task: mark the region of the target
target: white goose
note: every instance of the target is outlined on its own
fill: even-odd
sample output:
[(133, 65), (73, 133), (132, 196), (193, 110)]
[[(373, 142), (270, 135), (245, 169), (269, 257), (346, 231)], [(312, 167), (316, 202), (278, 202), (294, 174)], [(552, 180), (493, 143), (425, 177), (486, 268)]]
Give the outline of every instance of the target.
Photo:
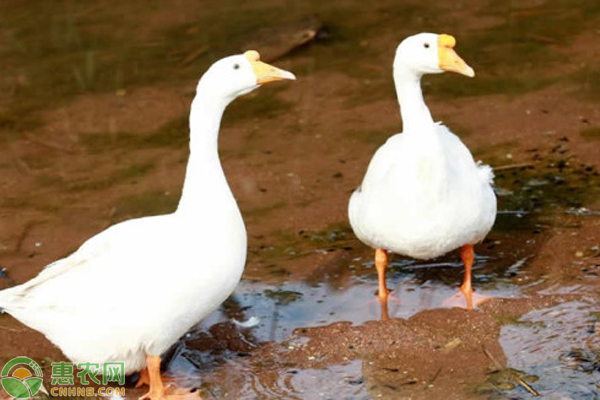
[(356, 236), (364, 243), (376, 249), (375, 262), (379, 280), (378, 295), (382, 305), (382, 318), (387, 319), (387, 300), (389, 292), (385, 282), (385, 273), (388, 260), (388, 251), (419, 259), (435, 258), (462, 246), (462, 258), (465, 265), (465, 277), (461, 289), (469, 309), (473, 309), (473, 292), (471, 284), (471, 269), (474, 257), (473, 245), (483, 240), (493, 225), (496, 214), (496, 198), (492, 188), (493, 175), (490, 167), (478, 164), (460, 139), (440, 123), (434, 122), (422, 96), (420, 82), (422, 75), (450, 71), (473, 77), (475, 72), (453, 50), (456, 42), (452, 36), (444, 34), (421, 33), (407, 38), (398, 46), (394, 62), (394, 78), (403, 124), (403, 132), (392, 136), (377, 151), (371, 161), (361, 186), (352, 194), (349, 204), (349, 219)]
[[(177, 210), (172, 214), (135, 219), (116, 224), (88, 240), (72, 255), (48, 265), (38, 276), (23, 284), (0, 292), (0, 307), (26, 325), (41, 332), (75, 363), (97, 363), (116, 362), (124, 362), (126, 374), (144, 369), (142, 376), (151, 386), (146, 398), (159, 399), (164, 397), (164, 389), (160, 374), (160, 355), (190, 328), (215, 309), (232, 293), (240, 279), (245, 265), (247, 238), (243, 219), (228, 185), (219, 160), (217, 145), (220, 122), (226, 106), (237, 97), (250, 92), (262, 84), (283, 79), (295, 79), (294, 75), (261, 62), (257, 51), (248, 51), (244, 54), (227, 57), (213, 64), (200, 79), (190, 112), (190, 155), (181, 199)], [(141, 304), (135, 312), (127, 311), (124, 305)]]

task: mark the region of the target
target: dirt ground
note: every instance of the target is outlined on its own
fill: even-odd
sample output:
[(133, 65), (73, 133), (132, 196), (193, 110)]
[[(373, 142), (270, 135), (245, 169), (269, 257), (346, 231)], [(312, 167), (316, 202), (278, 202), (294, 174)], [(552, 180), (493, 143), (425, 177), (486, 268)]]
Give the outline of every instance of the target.
[[(288, 285), (327, 283), (329, 290), (348, 290), (360, 279), (364, 299), (375, 298), (376, 281), (371, 261), (372, 252), (350, 233), (346, 215), (348, 196), (360, 182), (373, 152), (391, 135), (402, 130), (391, 78), (391, 63), (396, 45), (407, 35), (421, 31), (447, 32), (457, 36), (457, 51), (478, 73), (473, 80), (448, 74), (424, 78), (424, 90), (431, 113), (458, 134), (478, 159), (496, 168), (500, 211), (526, 210), (525, 228), (496, 225), (487, 241), (475, 249), (497, 272), (481, 272), (481, 285), (489, 285), (484, 277), (505, 276), (518, 260), (524, 260), (499, 294), (477, 311), (441, 308), (441, 304), (418, 305), (413, 315), (393, 314), (392, 321), (380, 322), (378, 309), (360, 299), (335, 306), (325, 323), (308, 319), (297, 323), (278, 319), (285, 333), (274, 339), (222, 320), (196, 329), (178, 345), (188, 353), (167, 356), (180, 361), (194, 353), (203, 360), (193, 373), (173, 367), (168, 371), (201, 389), (204, 398), (363, 398), (404, 399), (529, 398), (530, 394), (510, 375), (504, 382), (493, 381), (498, 368), (485, 351), (504, 366), (517, 367), (503, 335), (530, 313), (574, 303), (587, 305), (584, 321), (572, 327), (586, 336), (588, 363), (597, 367), (584, 371), (585, 388), (547, 384), (539, 371), (520, 371), (539, 378), (530, 385), (549, 398), (597, 398), (600, 382), (598, 364), (600, 337), (594, 325), (598, 315), (600, 256), (600, 140), (599, 8), (590, 2), (529, 1), (508, 5), (467, 0), (443, 6), (433, 2), (301, 2), (227, 2), (211, 5), (180, 0), (172, 4), (110, 1), (95, 5), (66, 1), (54, 4), (15, 1), (0, 4), (0, 58), (4, 66), (0, 84), (0, 265), (5, 271), (1, 287), (29, 280), (50, 262), (70, 253), (89, 237), (120, 220), (175, 210), (187, 159), (186, 117), (198, 77), (213, 60), (246, 48), (246, 44), (293, 48), (294, 26), (316, 13), (324, 28), (318, 39), (280, 57), (272, 63), (296, 73), (298, 81), (265, 87), (237, 101), (226, 112), (220, 136), (220, 153), (226, 175), (244, 216), (249, 236), (249, 254), (243, 283), (286, 293)], [(42, 336), (4, 314), (0, 318), (0, 361), (24, 354), (45, 365), (66, 358)], [(452, 290), (461, 279), (462, 270), (455, 268), (445, 286)], [(220, 313), (243, 319), (253, 314), (225, 307)], [(581, 360), (559, 368), (582, 371), (585, 360)], [(399, 309), (413, 304), (401, 294)], [(278, 299), (282, 311), (294, 300)], [(124, 312), (135, 312), (135, 304), (124, 306)], [(129, 387), (128, 398), (142, 393)], [(557, 326), (557, 338), (569, 329)], [(418, 284), (431, 285), (432, 279), (424, 278)], [(395, 266), (392, 280), (403, 271)], [(501, 220), (511, 225), (509, 212)], [(456, 261), (456, 253), (441, 260)]]

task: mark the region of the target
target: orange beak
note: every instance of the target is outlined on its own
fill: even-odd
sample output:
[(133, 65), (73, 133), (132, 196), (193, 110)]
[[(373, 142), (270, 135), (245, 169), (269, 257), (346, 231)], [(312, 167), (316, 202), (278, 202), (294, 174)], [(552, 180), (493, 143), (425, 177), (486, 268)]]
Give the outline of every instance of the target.
[(474, 71), (453, 49), (456, 43), (455, 37), (445, 34), (441, 34), (438, 38), (438, 46), (439, 68), (445, 71), (455, 72), (470, 77), (474, 77), (475, 75)]
[(260, 56), (258, 52), (253, 50), (249, 50), (244, 53), (246, 57), (251, 64), (255, 73), (258, 85), (261, 85), (272, 82), (286, 79), (291, 80), (295, 80), (296, 78), (294, 74), (290, 72), (277, 68), (261, 61), (260, 60)]

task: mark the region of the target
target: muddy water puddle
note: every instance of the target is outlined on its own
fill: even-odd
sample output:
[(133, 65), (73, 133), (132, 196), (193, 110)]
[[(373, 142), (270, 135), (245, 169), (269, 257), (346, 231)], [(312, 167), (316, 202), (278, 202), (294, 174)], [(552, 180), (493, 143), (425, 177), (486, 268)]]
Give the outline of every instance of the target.
[[(268, 248), (262, 252), (271, 267), (263, 271), (265, 280), (259, 279), (253, 270), (252, 278), (243, 280), (230, 300), (179, 343), (170, 363), (170, 371), (176, 375), (195, 376), (194, 383), (201, 386), (209, 398), (221, 398), (232, 391), (232, 384), (211, 378), (240, 374), (235, 380), (235, 394), (247, 398), (336, 398), (353, 399), (374, 398), (363, 375), (365, 359), (351, 359), (327, 363), (318, 368), (274, 361), (271, 354), (260, 353), (259, 349), (267, 343), (278, 343), (291, 349), (311, 341), (296, 334), (309, 328), (330, 326), (344, 320), (357, 327), (380, 318), (380, 307), (376, 297), (377, 280), (370, 250), (364, 249), (346, 228), (335, 227), (335, 231), (306, 237), (330, 237), (328, 241), (298, 239)], [(505, 357), (509, 378), (499, 381), (492, 367), (488, 369), (488, 379), (471, 389), (471, 396), (502, 398), (529, 398), (530, 393), (510, 378), (517, 373), (529, 379), (534, 390), (562, 398), (597, 398), (600, 366), (596, 323), (599, 313), (596, 294), (587, 287), (545, 282), (548, 276), (528, 267), (546, 240), (557, 216), (575, 215), (579, 218), (597, 218), (594, 210), (581, 209), (585, 191), (581, 189), (594, 175), (582, 180), (571, 178), (570, 171), (561, 173), (556, 180), (568, 182), (562, 188), (544, 181), (539, 176), (550, 172), (538, 170), (500, 176), (498, 180), (499, 210), (496, 226), (485, 242), (478, 246), (473, 279), (475, 290), (498, 299), (520, 299), (535, 295), (552, 298), (552, 305), (506, 318), (501, 311), (494, 317), (500, 320), (499, 342)], [(409, 320), (428, 310), (445, 308), (444, 301), (456, 294), (463, 277), (463, 267), (458, 252), (427, 262), (395, 257), (389, 267), (387, 281), (393, 292), (389, 305), (390, 317)], [(308, 273), (281, 273), (289, 262), (314, 262), (311, 253), (347, 253), (323, 268), (317, 278)], [(198, 342), (211, 338), (219, 343), (216, 347)], [(222, 340), (226, 330), (230, 340)]]
[[(254, 374), (253, 368), (242, 365), (228, 365), (229, 369), (235, 371), (242, 379), (238, 377), (236, 395), (242, 398), (264, 398), (307, 399), (370, 399), (362, 375), (362, 361), (354, 360), (346, 363), (315, 369), (308, 368), (304, 369), (273, 369), (272, 376), (266, 379)], [(227, 396), (227, 389), (218, 386), (206, 385), (205, 393), (212, 398), (223, 398)]]
[[(580, 301), (572, 301), (559, 304), (553, 307), (544, 308), (526, 313), (515, 324), (502, 326), (500, 341), (511, 367), (535, 375), (538, 379), (535, 384), (540, 393), (579, 399), (594, 399), (598, 397), (598, 390), (600, 383), (600, 367), (597, 350), (598, 341), (595, 337), (595, 321), (600, 310), (595, 299), (584, 299)], [(574, 286), (573, 291), (581, 289)]]

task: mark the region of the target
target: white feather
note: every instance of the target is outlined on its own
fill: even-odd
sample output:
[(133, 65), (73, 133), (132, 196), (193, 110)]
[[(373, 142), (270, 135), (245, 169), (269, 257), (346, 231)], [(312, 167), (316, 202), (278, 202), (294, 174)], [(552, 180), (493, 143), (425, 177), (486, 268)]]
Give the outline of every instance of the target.
[(21, 285), (0, 292), (0, 307), (28, 326), (42, 332), (74, 362), (102, 363), (116, 361), (124, 361), (127, 374), (145, 367), (145, 355), (160, 355), (189, 329), (221, 304), (234, 290), (242, 274), (246, 257), (246, 232), (240, 212), (226, 181), (217, 153), (217, 140), (221, 117), (226, 106), (238, 95), (257, 88), (257, 81), (252, 66), (244, 55), (226, 58), (214, 64), (200, 80), (190, 115), (190, 158), (179, 208), (175, 213), (126, 221), (113, 226), (86, 241), (78, 250), (68, 257), (50, 264), (35, 278)]
[(371, 161), (361, 186), (352, 194), (349, 204), (349, 219), (356, 236), (367, 245), (419, 259), (430, 259), (444, 254), (465, 244), (474, 244), (482, 240), (492, 227), (496, 213), (496, 198), (491, 186), (493, 175), (490, 167), (476, 163), (467, 148), (456, 135), (440, 123), (434, 123), (422, 97), (420, 86), (420, 78), (423, 73), (435, 72), (436, 65), (424, 66), (432, 62), (429, 58), (419, 59), (425, 50), (420, 42), (437, 43), (437, 34), (420, 34), (407, 39), (400, 45), (394, 64), (394, 75), (403, 118), (404, 132), (390, 137), (384, 145), (378, 149)]

